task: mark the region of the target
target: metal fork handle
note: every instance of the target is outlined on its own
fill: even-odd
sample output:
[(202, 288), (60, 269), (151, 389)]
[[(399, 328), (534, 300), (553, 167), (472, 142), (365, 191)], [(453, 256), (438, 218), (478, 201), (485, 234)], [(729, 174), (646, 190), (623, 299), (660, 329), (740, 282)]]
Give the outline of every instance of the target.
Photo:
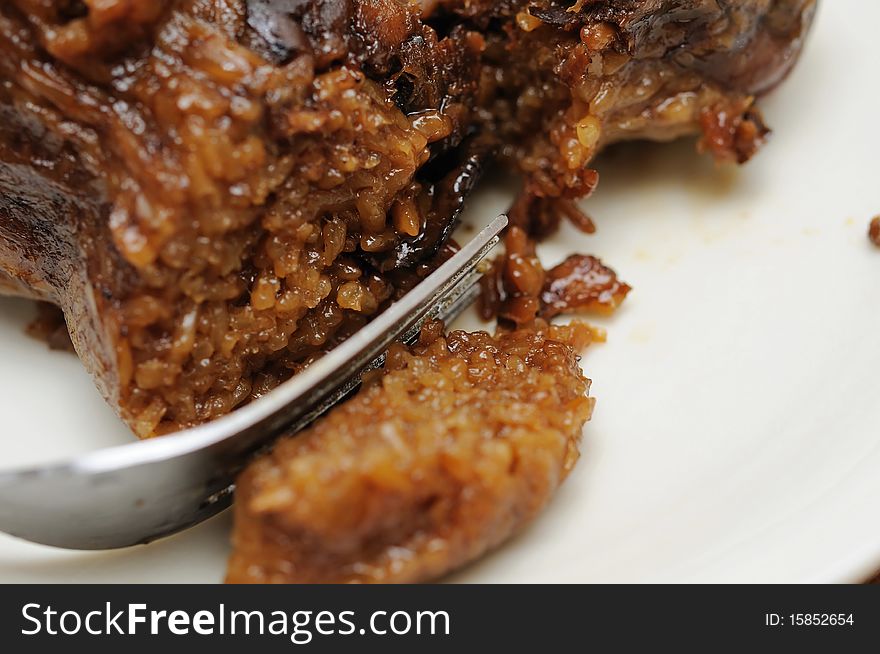
[(508, 220), (502, 215), (480, 232), (474, 239), (370, 323), (300, 373), (265, 396), (216, 421), (175, 434), (93, 452), (59, 464), (0, 473), (0, 530), (30, 541), (70, 549), (112, 549), (148, 542), (193, 526), (222, 510), (230, 503), (233, 479), (253, 453), (283, 433), (295, 433), (344, 397), (357, 385), (364, 371), (380, 366), (386, 350), (395, 341), (412, 339), (427, 319), (437, 317), (452, 319), (475, 296), (478, 264), (496, 243)]

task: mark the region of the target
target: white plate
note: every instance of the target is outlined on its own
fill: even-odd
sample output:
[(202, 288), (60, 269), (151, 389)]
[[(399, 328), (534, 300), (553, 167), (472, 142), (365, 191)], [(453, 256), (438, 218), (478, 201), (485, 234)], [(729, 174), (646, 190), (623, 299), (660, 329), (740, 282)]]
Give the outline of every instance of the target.
[[(598, 221), (599, 233), (590, 238), (567, 229), (541, 252), (549, 263), (574, 250), (598, 254), (636, 288), (623, 310), (607, 322), (609, 342), (590, 351), (584, 361), (600, 403), (585, 436), (582, 461), (547, 512), (522, 537), (454, 577), (455, 581), (704, 582), (856, 581), (880, 568), (880, 264), (880, 251), (870, 246), (865, 235), (869, 219), (880, 211), (877, 116), (880, 97), (874, 26), (880, 23), (880, 5), (857, 0), (822, 2), (818, 24), (802, 62), (787, 84), (761, 104), (776, 136), (754, 162), (740, 171), (719, 168), (693, 154), (693, 143), (626, 148), (601, 161), (601, 190), (585, 205)], [(104, 404), (73, 356), (49, 351), (21, 334), (30, 310), (26, 303), (0, 300), (0, 405), (4, 468), (126, 441), (129, 436)], [(76, 553), (54, 550), (0, 536), (0, 581), (216, 582), (223, 578), (230, 518), (222, 516), (187, 533), (147, 546), (114, 553)], [(499, 190), (489, 190), (471, 208), (472, 216), (487, 216), (505, 207), (508, 198)]]

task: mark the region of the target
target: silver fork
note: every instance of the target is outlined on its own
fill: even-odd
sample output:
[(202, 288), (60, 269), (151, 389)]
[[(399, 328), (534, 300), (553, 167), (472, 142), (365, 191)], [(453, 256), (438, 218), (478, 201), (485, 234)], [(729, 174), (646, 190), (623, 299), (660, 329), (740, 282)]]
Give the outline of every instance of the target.
[(478, 264), (497, 242), (508, 218), (501, 215), (480, 232), (475, 238), (381, 315), (299, 374), (258, 400), (216, 421), (172, 435), (97, 451), (59, 464), (0, 473), (0, 530), (30, 541), (70, 549), (92, 550), (111, 549), (145, 543), (193, 526), (229, 506), (234, 478), (250, 456), (281, 434), (295, 433), (342, 399), (359, 384), (362, 374), (383, 364), (386, 349), (395, 341), (413, 341), (425, 321), (436, 317), (448, 321), (457, 316), (477, 295)]

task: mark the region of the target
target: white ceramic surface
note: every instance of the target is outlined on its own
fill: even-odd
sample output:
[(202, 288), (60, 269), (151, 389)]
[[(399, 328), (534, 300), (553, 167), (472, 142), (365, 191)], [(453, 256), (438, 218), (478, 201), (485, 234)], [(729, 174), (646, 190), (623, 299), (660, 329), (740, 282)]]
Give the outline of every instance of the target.
[[(452, 578), (456, 581), (645, 581), (856, 581), (880, 568), (880, 251), (866, 240), (867, 221), (880, 210), (880, 135), (877, 130), (880, 78), (874, 26), (880, 23), (880, 4), (858, 0), (825, 1), (803, 62), (785, 86), (761, 103), (776, 135), (759, 157), (741, 171), (721, 168), (693, 153), (693, 143), (625, 147), (602, 158), (600, 191), (585, 204), (600, 228), (591, 238), (567, 228), (541, 250), (549, 263), (574, 250), (598, 254), (636, 288), (618, 315), (601, 323), (609, 329), (609, 343), (592, 349), (583, 360), (599, 403), (585, 434), (582, 461), (547, 512), (523, 536)], [(0, 300), (0, 437), (3, 468), (53, 459), (129, 439), (72, 355), (50, 351), (21, 333), (32, 309), (24, 302)], [(0, 581), (216, 582), (223, 577), (230, 521), (226, 514), (187, 533), (151, 545), (113, 553), (75, 553), (43, 548), (0, 536)], [(508, 198), (502, 189), (489, 189), (471, 205), (470, 216), (488, 216), (504, 208)]]

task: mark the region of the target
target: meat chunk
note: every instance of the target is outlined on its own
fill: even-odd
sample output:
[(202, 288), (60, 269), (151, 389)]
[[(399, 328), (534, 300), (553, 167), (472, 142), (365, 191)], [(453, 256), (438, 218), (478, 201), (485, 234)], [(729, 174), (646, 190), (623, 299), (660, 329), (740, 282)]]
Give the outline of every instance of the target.
[(202, 423), (266, 392), (362, 325), (431, 267), (484, 163), (492, 157), (523, 174), (527, 205), (550, 206), (589, 194), (598, 178), (588, 165), (598, 149), (616, 141), (637, 138), (666, 139), (705, 130), (704, 148), (725, 159), (745, 160), (765, 136), (752, 100), (781, 80), (795, 61), (814, 10), (815, 0), (643, 0), (571, 2), (552, 0), (438, 0), (419, 7), (403, 0), (64, 0), (10, 0), (0, 5), (0, 290), (55, 303), (64, 310), (74, 346), (107, 398), (141, 437)]
[(232, 555), (226, 580), (239, 583), (416, 582), (435, 578), (480, 556), (523, 528), (545, 505), (577, 461), (579, 438), (594, 406), (575, 354), (597, 335), (584, 325), (551, 328), (545, 325), (495, 336), (454, 332), (444, 338), (436, 323), (423, 331), (419, 345), (411, 350), (399, 347), (390, 353), (384, 370), (354, 397), (307, 431), (277, 444), (273, 452), (254, 462), (238, 481)]
[(618, 280), (616, 273), (596, 258), (591, 256), (573, 255), (547, 272), (541, 295), (542, 305), (542, 318), (549, 319), (565, 312), (592, 312), (607, 315), (613, 313), (622, 302), (631, 289), (627, 284)]

